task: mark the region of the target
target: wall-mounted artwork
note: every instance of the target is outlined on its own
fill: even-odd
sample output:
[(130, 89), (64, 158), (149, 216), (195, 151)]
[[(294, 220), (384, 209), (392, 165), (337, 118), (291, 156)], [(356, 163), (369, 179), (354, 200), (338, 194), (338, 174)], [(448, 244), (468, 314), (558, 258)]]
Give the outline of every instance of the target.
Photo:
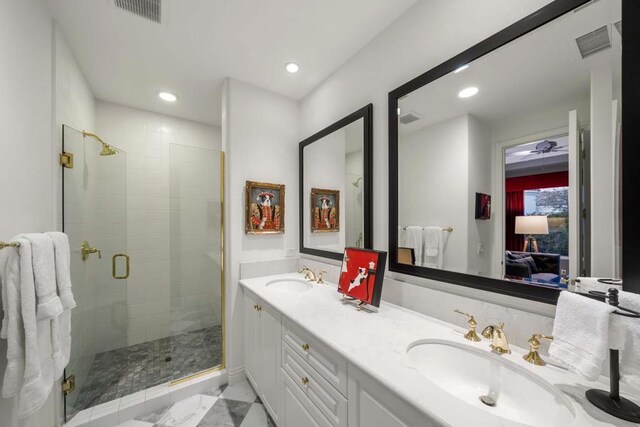
[(345, 248), (344, 255), (339, 282), (339, 292), (343, 293), (345, 296), (353, 298), (375, 307), (379, 307), (380, 303), (387, 253), (379, 251), (357, 248)]
[(246, 219), (245, 230), (246, 234), (271, 234), (284, 233), (285, 203), (285, 186), (280, 184), (275, 184), (247, 181), (246, 184)]
[(487, 220), (490, 219), (491, 207), (491, 196), (486, 194), (480, 193), (476, 193), (475, 214), (475, 219)]
[(339, 209), (340, 205), (339, 201), (340, 191), (334, 190), (311, 188), (311, 229), (313, 233), (324, 232), (339, 232), (339, 220), (340, 214)]

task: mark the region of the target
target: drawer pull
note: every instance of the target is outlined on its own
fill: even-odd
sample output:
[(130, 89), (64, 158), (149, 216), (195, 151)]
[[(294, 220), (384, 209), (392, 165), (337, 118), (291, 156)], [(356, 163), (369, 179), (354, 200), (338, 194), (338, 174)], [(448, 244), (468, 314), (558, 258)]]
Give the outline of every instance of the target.
[(262, 309), (261, 305), (258, 305), (257, 308), (258, 311), (261, 311)]
[(303, 344), (302, 343), (302, 347), (303, 351), (308, 352), (310, 348), (309, 344), (305, 344), (307, 343)]
[(303, 377), (301, 380), (303, 385), (307, 385), (309, 383), (309, 379), (307, 377)]
[(258, 309), (258, 305), (256, 304), (255, 303), (253, 307), (255, 311), (256, 310)]

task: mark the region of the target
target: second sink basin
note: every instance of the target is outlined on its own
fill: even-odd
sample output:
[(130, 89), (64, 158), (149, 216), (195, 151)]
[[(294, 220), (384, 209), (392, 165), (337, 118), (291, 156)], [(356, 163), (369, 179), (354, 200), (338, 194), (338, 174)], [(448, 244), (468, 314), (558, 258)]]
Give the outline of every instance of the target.
[(575, 417), (575, 412), (568, 398), (558, 389), (549, 383), (510, 361), (489, 352), (445, 340), (420, 340), (409, 345), (406, 354), (410, 366), (414, 366), (423, 377), (456, 398), (472, 406), (506, 420), (530, 426), (563, 426), (571, 423)]
[(266, 283), (265, 287), (266, 286), (270, 289), (285, 293), (300, 293), (305, 292), (311, 289), (313, 285), (308, 281), (303, 279), (293, 278), (281, 278), (272, 280)]

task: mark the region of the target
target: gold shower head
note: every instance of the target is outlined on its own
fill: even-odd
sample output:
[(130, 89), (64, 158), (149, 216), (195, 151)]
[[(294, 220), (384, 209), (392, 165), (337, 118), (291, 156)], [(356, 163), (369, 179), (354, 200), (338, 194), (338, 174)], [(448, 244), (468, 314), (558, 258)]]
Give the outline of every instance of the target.
[(83, 135), (83, 136), (88, 137), (87, 136), (92, 138), (98, 141), (102, 144), (103, 148), (99, 154), (101, 156), (108, 156), (117, 154), (118, 151), (114, 148), (108, 144), (103, 141), (98, 135), (86, 131), (82, 131)]
[(103, 143), (103, 148), (99, 154), (101, 156), (108, 156), (117, 154), (117, 150), (110, 146), (110, 145)]

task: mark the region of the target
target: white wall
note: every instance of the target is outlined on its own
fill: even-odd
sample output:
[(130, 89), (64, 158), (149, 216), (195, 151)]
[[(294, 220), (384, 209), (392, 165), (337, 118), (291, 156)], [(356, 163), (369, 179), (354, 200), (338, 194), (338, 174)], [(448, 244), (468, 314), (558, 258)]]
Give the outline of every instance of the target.
[[(231, 382), (239, 380), (243, 364), (242, 305), (236, 297), (238, 285), (240, 263), (284, 257), (288, 248), (297, 253), (298, 243), (298, 143), (300, 139), (299, 125), (300, 121), (298, 102), (234, 79), (227, 79), (223, 87), (223, 111), (222, 124), (223, 146), (226, 156), (225, 207), (226, 275), (226, 325), (228, 334), (226, 344), (227, 365)], [(261, 235), (245, 235), (244, 229), (245, 213), (245, 184), (247, 180), (285, 184), (285, 234)], [(270, 270), (263, 273), (270, 274)]]
[[(54, 151), (52, 155), (53, 168), (55, 176), (52, 192), (55, 196), (56, 204), (56, 229), (62, 229), (62, 169), (58, 165), (58, 156), (62, 149), (63, 124), (74, 128), (91, 130), (95, 128), (95, 99), (63, 35), (57, 26), (54, 26), (54, 58), (55, 108)], [(96, 322), (94, 306), (87, 304), (83, 304), (74, 309), (71, 321), (74, 334), (71, 351), (72, 357), (66, 371), (75, 374), (78, 385), (83, 383), (84, 379), (89, 372), (95, 349), (95, 328)], [(72, 257), (71, 279), (74, 285), (74, 294), (77, 301), (94, 301), (96, 287), (94, 280), (88, 280), (94, 271), (86, 269), (86, 264), (78, 257)], [(69, 217), (65, 231), (69, 237), (71, 247), (80, 248), (86, 223), (85, 215), (74, 215)], [(83, 181), (74, 182), (66, 180), (67, 188), (76, 187), (78, 191), (66, 191), (65, 210), (69, 215), (73, 209), (77, 210), (84, 203), (75, 197), (82, 191)], [(79, 147), (85, 146), (79, 133), (67, 130), (66, 149), (80, 155)], [(84, 177), (84, 163), (80, 161), (75, 163), (74, 174)], [(79, 392), (68, 396), (71, 404), (78, 398)]]
[[(8, 240), (18, 233), (49, 230), (55, 226), (54, 209), (56, 201), (51, 189), (54, 178), (52, 158), (53, 148), (53, 125), (52, 24), (44, 5), (41, 1), (12, 0), (0, 2), (0, 79), (4, 92), (0, 100), (0, 126), (3, 131), (0, 141), (0, 155), (2, 159), (0, 176), (0, 240)], [(53, 393), (41, 410), (26, 420), (17, 421), (13, 400), (0, 399), (0, 425), (4, 427), (44, 427), (53, 426), (59, 417), (59, 393)], [(0, 340), (0, 354), (6, 354), (6, 340)], [(6, 365), (6, 357), (0, 357), (0, 372), (4, 372)]]
[[(467, 194), (469, 170), (469, 132), (468, 128), (469, 116), (463, 115), (419, 130), (410, 134), (401, 136), (398, 143), (399, 163), (402, 167), (399, 173), (399, 212), (399, 226), (428, 226), (453, 227), (454, 233), (443, 233), (444, 244), (443, 259), (443, 268), (450, 271), (467, 272), (468, 220), (468, 199)], [(437, 260), (425, 258), (425, 265), (437, 266)]]
[[(207, 322), (203, 321), (205, 312), (213, 307), (215, 296), (220, 293), (213, 260), (202, 255), (219, 247), (214, 235), (196, 249), (206, 262), (201, 268), (212, 268), (211, 276), (194, 273), (189, 280), (181, 254), (189, 250), (188, 237), (193, 234), (183, 220), (188, 219), (191, 227), (201, 227), (200, 234), (216, 233), (215, 228), (207, 227), (210, 204), (219, 203), (219, 164), (214, 150), (221, 150), (220, 128), (209, 125), (110, 103), (98, 101), (96, 107), (96, 131), (106, 142), (124, 150), (127, 156), (126, 176), (127, 249), (132, 261), (132, 269), (124, 293), (115, 289), (111, 296), (114, 304), (126, 302), (128, 317), (126, 336), (123, 343), (120, 330), (114, 327), (119, 321), (117, 311), (103, 310), (104, 321), (99, 323), (97, 334), (102, 345), (97, 351), (104, 351), (126, 345), (132, 345), (169, 336), (172, 326), (182, 325), (176, 332), (199, 329), (214, 324), (214, 317), (207, 315)], [(193, 211), (189, 215), (183, 207), (188, 203)], [(184, 192), (191, 193), (195, 198), (183, 198)], [(175, 154), (180, 158), (173, 159), (170, 154)]]
[[(356, 187), (352, 184), (358, 180), (358, 178), (363, 178), (363, 150), (347, 153), (345, 161), (345, 191), (343, 203), (345, 220), (342, 226), (345, 231), (345, 242), (347, 246), (356, 246), (356, 243), (360, 237), (360, 246), (363, 246), (363, 240), (360, 236), (363, 230), (363, 224), (364, 220), (363, 213), (363, 180), (361, 179)], [(347, 138), (350, 138), (349, 128), (347, 128)], [(359, 135), (359, 140), (362, 141), (362, 131)]]
[[(505, 0), (489, 0), (484, 2), (461, 0), (454, 2), (443, 0), (434, 0), (427, 2), (418, 2), (383, 32), (301, 101), (302, 135), (307, 137), (369, 102), (374, 104), (374, 182), (374, 248), (387, 251), (388, 233), (388, 151), (387, 114), (388, 92), (469, 47), (547, 4), (550, 0), (528, 0), (516, 2)], [(555, 313), (553, 306), (439, 282), (395, 275), (393, 276), (421, 286), (410, 286), (389, 279), (385, 285), (394, 288), (386, 294), (389, 300), (406, 305), (409, 300), (420, 301), (419, 311), (441, 317), (435, 303), (436, 299), (429, 299), (430, 288), (479, 300), (488, 301), (515, 308), (510, 330), (538, 328), (550, 333), (549, 317)], [(452, 299), (447, 309), (464, 308), (465, 299)], [(526, 317), (530, 320), (522, 321), (527, 311), (541, 314)], [(492, 311), (487, 304), (487, 313)]]
[(475, 220), (475, 193), (491, 194), (492, 186), (492, 152), (493, 146), (489, 130), (479, 119), (469, 115), (468, 124), (468, 152), (469, 156), (468, 167), (468, 175), (467, 198), (468, 244), (467, 255), (468, 263), (467, 270), (472, 274), (487, 275), (491, 272), (493, 236), (493, 218), (486, 220)]

